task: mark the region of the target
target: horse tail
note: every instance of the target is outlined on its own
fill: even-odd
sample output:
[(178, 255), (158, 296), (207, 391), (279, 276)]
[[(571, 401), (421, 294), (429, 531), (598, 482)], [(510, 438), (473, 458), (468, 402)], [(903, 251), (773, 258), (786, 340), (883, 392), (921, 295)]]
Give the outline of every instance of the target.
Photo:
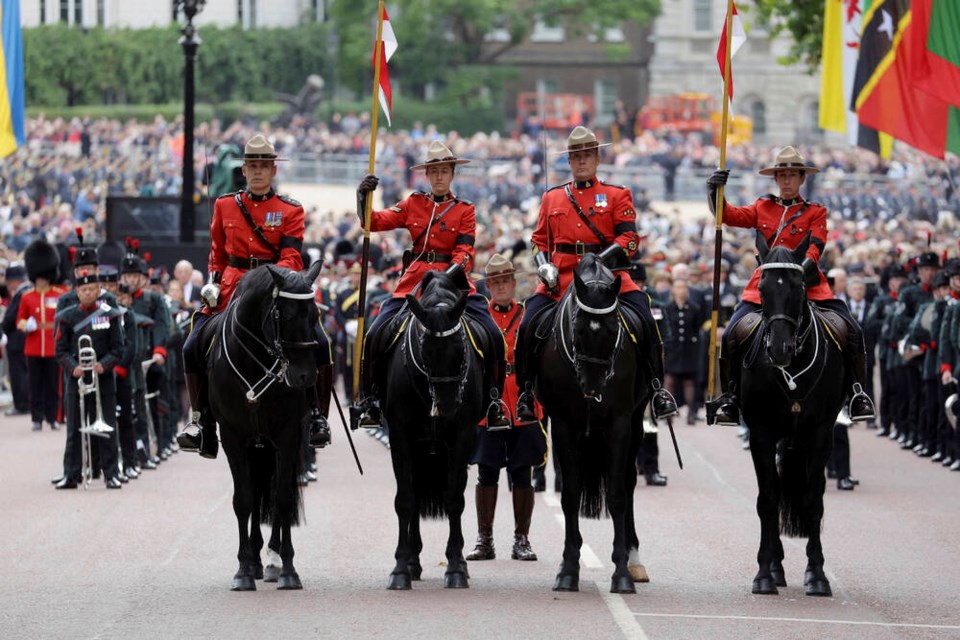
[(586, 518), (598, 519), (607, 513), (605, 498), (606, 470), (606, 452), (601, 434), (595, 431), (591, 437), (584, 437), (581, 441), (581, 449), (578, 455), (579, 460), (580, 504), (580, 515)]
[(298, 477), (302, 470), (299, 465), (294, 471), (293, 477), (281, 478), (277, 471), (277, 451), (270, 446), (260, 447), (252, 446), (250, 456), (254, 485), (260, 504), (261, 524), (299, 526), (303, 511), (303, 494), (298, 482)]
[(809, 507), (808, 494), (812, 489), (812, 484), (809, 480), (805, 452), (795, 443), (792, 447), (781, 442), (780, 451), (781, 456), (780, 481), (781, 486), (779, 507), (780, 515), (780, 529), (782, 534), (791, 537), (809, 538), (812, 519), (809, 516)]
[(448, 515), (444, 498), (448, 482), (448, 473), (450, 453), (448, 448), (440, 441), (436, 441), (435, 453), (431, 453), (429, 446), (413, 446), (413, 487), (420, 518), (425, 519), (441, 519)]
[(259, 500), (260, 512), (260, 519), (262, 524), (272, 524), (274, 517), (274, 501), (273, 480), (276, 469), (276, 459), (273, 451), (264, 447), (258, 447), (250, 445), (249, 452), (250, 471), (252, 478), (252, 482), (255, 492), (255, 500)]

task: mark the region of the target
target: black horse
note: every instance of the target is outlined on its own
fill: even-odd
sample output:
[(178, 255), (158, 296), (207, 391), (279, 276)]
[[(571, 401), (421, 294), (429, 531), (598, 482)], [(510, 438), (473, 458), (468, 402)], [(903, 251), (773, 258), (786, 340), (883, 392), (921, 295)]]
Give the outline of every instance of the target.
[(577, 591), (579, 587), (579, 561), (582, 542), (577, 514), (598, 519), (606, 509), (614, 523), (612, 593), (635, 593), (634, 576), (639, 582), (646, 576), (637, 556), (638, 541), (634, 524), (633, 495), (637, 480), (635, 461), (642, 437), (642, 414), (649, 397), (649, 380), (640, 359), (647, 349), (640, 322), (619, 299), (621, 281), (592, 254), (585, 255), (574, 272), (574, 282), (556, 306), (550, 331), (539, 357), (536, 393), (551, 421), (554, 452), (562, 478), (561, 502), (565, 518), (565, 538), (563, 558), (553, 589), (557, 591)]
[(444, 580), (445, 588), (465, 588), (469, 586), (467, 565), (462, 553), (464, 542), (461, 524), (469, 458), (474, 447), (476, 426), (485, 412), (485, 384), (478, 336), (481, 330), (463, 314), (468, 299), (450, 275), (431, 270), (422, 278), (420, 299), (408, 294), (406, 301), (409, 311), (399, 312), (394, 326), (383, 329), (397, 340), (384, 357), (385, 381), (382, 403), (384, 419), (389, 427), (391, 456), (397, 487), (395, 506), (399, 527), (399, 536), (395, 555), (396, 563), (389, 577), (388, 590), (407, 590), (421, 575), (420, 553), (422, 549), (419, 518), (449, 518), (449, 534), (446, 549), (447, 567)]
[(833, 427), (845, 397), (845, 365), (839, 346), (814, 306), (807, 301), (802, 263), (810, 242), (810, 233), (794, 251), (781, 246), (769, 249), (763, 234), (756, 234), (761, 263), (760, 291), (763, 317), (750, 345), (744, 345), (740, 384), (744, 420), (750, 431), (750, 448), (759, 487), (757, 510), (761, 524), (761, 538), (757, 557), (759, 569), (751, 587), (754, 594), (777, 594), (777, 586), (786, 586), (783, 565), (784, 552), (780, 535), (808, 538), (806, 549), (808, 560), (804, 581), (807, 595), (831, 596), (830, 584), (823, 571), (824, 560), (820, 538), (825, 482), (824, 469), (831, 450)]
[(260, 555), (263, 544), (260, 524), (272, 524), (271, 557), (278, 553), (283, 564), (276, 579), (279, 589), (299, 589), (303, 587), (293, 565), (294, 552), (290, 534), (291, 527), (300, 523), (301, 495), (297, 481), (302, 458), (301, 451), (305, 425), (311, 411), (307, 396), (317, 377), (315, 353), (318, 312), (311, 287), (322, 265), (318, 261), (308, 271), (299, 273), (267, 264), (244, 275), (225, 310), (201, 326), (196, 346), (205, 349), (211, 411), (220, 426), (222, 445), (229, 463), (234, 483), (233, 505), (239, 528), (238, 571), (232, 580), (232, 590), (256, 590), (255, 580), (264, 576)]

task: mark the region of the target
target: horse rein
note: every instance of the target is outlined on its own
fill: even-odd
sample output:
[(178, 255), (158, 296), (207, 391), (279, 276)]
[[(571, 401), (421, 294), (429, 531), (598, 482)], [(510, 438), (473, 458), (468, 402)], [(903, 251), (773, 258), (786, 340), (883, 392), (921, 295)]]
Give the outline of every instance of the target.
[[(315, 340), (311, 341), (285, 341), (280, 338), (280, 313), (275, 301), (278, 297), (296, 300), (314, 300), (314, 293), (295, 293), (279, 290), (276, 286), (273, 290), (271, 306), (267, 314), (273, 323), (273, 345), (268, 345), (238, 320), (236, 310), (243, 295), (233, 299), (226, 311), (229, 315), (221, 329), (223, 350), (230, 367), (247, 388), (246, 398), (249, 403), (256, 403), (263, 394), (276, 382), (285, 378), (289, 362), (283, 349), (316, 349), (319, 343)], [(227, 339), (227, 324), (231, 326), (233, 336), (237, 337), (237, 328), (248, 338), (261, 347), (275, 361), (268, 368), (247, 345), (245, 340), (237, 340), (243, 350), (263, 371), (263, 376), (252, 384), (241, 372), (231, 357)]]
[[(458, 381), (459, 385), (457, 391), (457, 401), (459, 405), (466, 384), (467, 372), (467, 340), (462, 340), (462, 354), (460, 370), (458, 374), (453, 376), (432, 376), (424, 364), (417, 361), (417, 349), (414, 349), (413, 340), (413, 326), (407, 333), (406, 339), (403, 344), (404, 348), (410, 355), (410, 361), (414, 366), (427, 380), (431, 403), (435, 407), (436, 390), (434, 385), (440, 383), (448, 383)], [(420, 320), (413, 316), (416, 321), (415, 326), (420, 327), (419, 351), (422, 351), (423, 343), (427, 337), (438, 338), (445, 338), (465, 332), (464, 321), (462, 317), (453, 328), (442, 331), (432, 331), (426, 328)]]
[[(617, 337), (609, 358), (600, 358), (578, 353), (573, 338), (568, 344), (564, 330), (565, 326), (564, 314), (571, 318), (571, 326), (575, 320), (570, 311), (570, 299), (573, 299), (579, 309), (591, 315), (600, 316), (606, 316), (618, 309), (620, 299), (615, 299), (612, 305), (605, 308), (595, 308), (582, 303), (575, 295), (571, 295), (561, 308), (561, 312), (558, 318), (559, 339), (557, 340), (563, 348), (563, 354), (567, 360), (573, 367), (579, 381), (583, 363), (607, 366), (601, 385), (601, 389), (611, 379), (614, 373), (615, 363), (623, 345), (623, 326), (622, 322), (617, 322)], [(592, 398), (598, 403), (602, 402), (602, 394)], [(599, 281), (592, 281), (584, 284), (591, 284)]]

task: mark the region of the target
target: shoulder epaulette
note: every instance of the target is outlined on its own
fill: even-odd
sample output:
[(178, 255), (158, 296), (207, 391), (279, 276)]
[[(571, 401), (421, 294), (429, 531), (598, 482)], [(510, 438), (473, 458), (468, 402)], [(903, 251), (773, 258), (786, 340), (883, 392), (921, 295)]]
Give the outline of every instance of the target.
[(59, 321), (64, 319), (68, 314), (72, 313), (75, 309), (79, 308), (79, 303), (65, 307), (55, 314), (55, 320)]
[(239, 190), (237, 191), (225, 193), (219, 196), (218, 196), (217, 200), (225, 198), (228, 198), (233, 199), (238, 193), (242, 193), (243, 192)]
[(623, 190), (628, 189), (625, 185), (610, 183), (598, 178), (598, 182), (606, 186), (614, 187)]
[(811, 206), (825, 208), (825, 205), (822, 203), (814, 201), (805, 201)]
[(459, 198), (454, 198), (455, 201), (463, 204), (469, 206), (474, 206), (474, 203), (468, 200), (463, 199)]
[(410, 195), (415, 195), (429, 198), (429, 194), (423, 191), (418, 190), (411, 193), (413, 194)]
[(547, 192), (551, 191), (564, 188), (568, 185), (572, 183), (572, 181), (568, 181), (568, 182), (560, 184), (548, 189)]
[(759, 199), (775, 201), (779, 198), (773, 194), (771, 192), (760, 197)]
[(302, 204), (298, 201), (288, 196), (280, 194), (277, 194), (278, 199), (279, 199), (285, 203), (295, 207), (302, 207)]

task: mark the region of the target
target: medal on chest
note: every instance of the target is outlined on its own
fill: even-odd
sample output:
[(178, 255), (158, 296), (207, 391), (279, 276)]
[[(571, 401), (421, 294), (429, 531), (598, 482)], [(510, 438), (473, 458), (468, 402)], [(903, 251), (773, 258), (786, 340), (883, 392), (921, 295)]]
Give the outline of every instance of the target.
[(110, 320), (109, 316), (98, 316), (91, 322), (91, 330), (95, 331), (100, 330), (109, 329), (110, 325)]
[(603, 193), (597, 193), (595, 196), (595, 208), (603, 210), (608, 206), (607, 194)]
[(264, 227), (279, 227), (282, 223), (282, 219), (283, 211), (276, 211), (274, 212), (268, 212), (265, 214), (265, 218)]

